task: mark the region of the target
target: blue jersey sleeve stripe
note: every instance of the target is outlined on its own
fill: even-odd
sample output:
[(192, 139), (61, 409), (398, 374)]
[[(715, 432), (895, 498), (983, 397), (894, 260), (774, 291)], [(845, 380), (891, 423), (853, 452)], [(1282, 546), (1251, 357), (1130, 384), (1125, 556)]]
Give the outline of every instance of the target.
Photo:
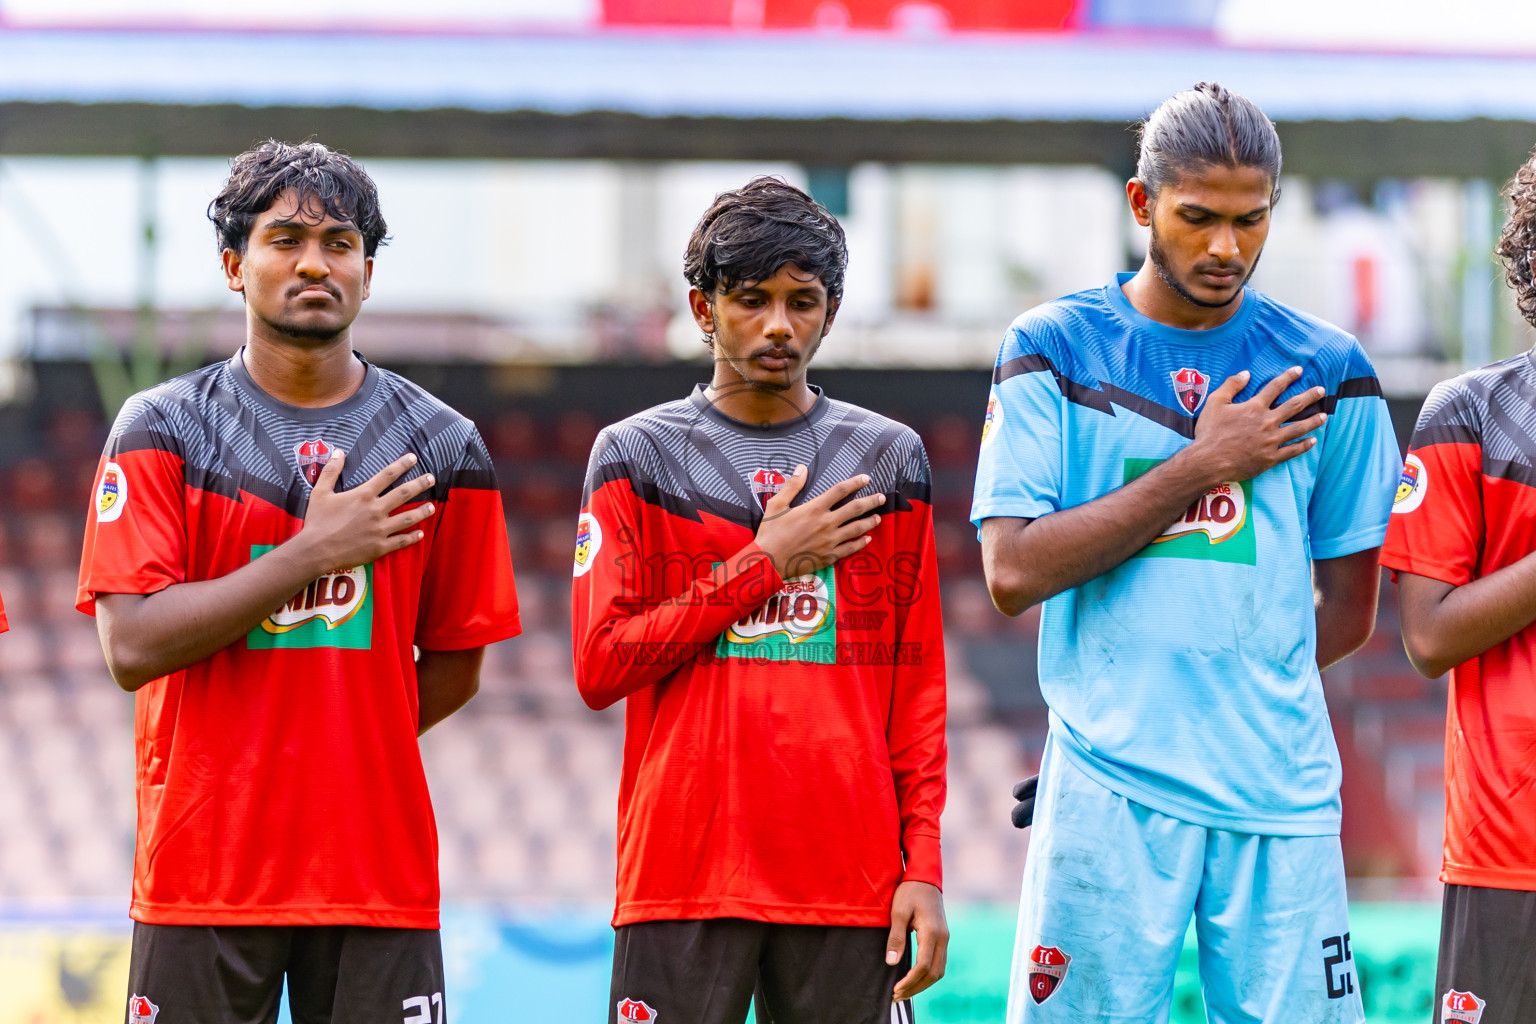
[(1321, 413), (1334, 415), (1341, 401), (1349, 399), (1364, 398), (1378, 398), (1384, 400), (1384, 394), (1377, 378), (1372, 376), (1347, 379), (1342, 382), (1335, 393), (1326, 395), (1320, 400), (1309, 405), (1291, 417), (1287, 422), (1297, 422)]
[(1347, 379), (1341, 382), (1334, 398), (1339, 399), (1359, 397), (1384, 397), (1384, 392), (1377, 377), (1370, 375)]
[(1181, 411), (1160, 404), (1137, 393), (1103, 381), (1098, 382), (1096, 387), (1077, 382), (1060, 373), (1048, 356), (1032, 353), (1004, 361), (994, 370), (994, 385), (1013, 377), (1032, 372), (1051, 372), (1064, 397), (1070, 402), (1115, 417), (1115, 405), (1188, 438), (1194, 438), (1195, 420)]
[(1025, 373), (1047, 371), (1059, 376), (1052, 362), (1044, 354), (1032, 353), (1001, 362), (994, 370), (993, 383), (997, 384), (1012, 377)]

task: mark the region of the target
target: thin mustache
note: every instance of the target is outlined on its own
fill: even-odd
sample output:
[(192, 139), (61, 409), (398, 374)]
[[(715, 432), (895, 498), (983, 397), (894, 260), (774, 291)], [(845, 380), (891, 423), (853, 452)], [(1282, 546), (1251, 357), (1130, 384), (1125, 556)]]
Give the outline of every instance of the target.
[(332, 286), (325, 282), (310, 282), (290, 288), (288, 295), (290, 298), (296, 296), (302, 292), (314, 288), (319, 288), (327, 292), (336, 298), (340, 298), (339, 292)]

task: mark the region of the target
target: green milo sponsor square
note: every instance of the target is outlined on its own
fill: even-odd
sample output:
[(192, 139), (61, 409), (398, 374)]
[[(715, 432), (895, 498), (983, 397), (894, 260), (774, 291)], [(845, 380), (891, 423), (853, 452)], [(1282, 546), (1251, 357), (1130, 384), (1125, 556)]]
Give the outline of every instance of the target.
[[(1256, 550), (1251, 480), (1219, 484), (1195, 500), (1180, 518), (1134, 557), (1166, 557), (1222, 561), (1254, 565), (1256, 561)], [(1123, 483), (1128, 484), (1166, 460), (1129, 458), (1125, 460)]]
[[(371, 648), (373, 609), (373, 565), (369, 564), (323, 575), (292, 597), (247, 634), (247, 649), (286, 649), (331, 648), (362, 650)], [(251, 552), (252, 561), (273, 549), (274, 545), (252, 545)]]

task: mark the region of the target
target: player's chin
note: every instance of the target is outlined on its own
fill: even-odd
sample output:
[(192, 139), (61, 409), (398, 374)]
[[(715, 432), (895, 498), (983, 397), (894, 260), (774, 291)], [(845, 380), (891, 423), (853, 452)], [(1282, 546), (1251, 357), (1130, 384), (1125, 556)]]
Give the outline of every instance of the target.
[(788, 365), (781, 368), (768, 368), (754, 363), (746, 375), (753, 386), (768, 390), (786, 391), (795, 381), (797, 367), (795, 361), (790, 361)]
[(340, 310), (307, 310), (295, 312), (289, 312), (273, 321), (272, 326), (285, 335), (297, 341), (325, 342), (333, 339), (349, 327), (354, 317)]
[(1219, 307), (1227, 305), (1236, 299), (1242, 290), (1243, 278), (1235, 275), (1228, 284), (1213, 284), (1202, 278), (1192, 283), (1188, 290), (1200, 303), (1210, 307)]

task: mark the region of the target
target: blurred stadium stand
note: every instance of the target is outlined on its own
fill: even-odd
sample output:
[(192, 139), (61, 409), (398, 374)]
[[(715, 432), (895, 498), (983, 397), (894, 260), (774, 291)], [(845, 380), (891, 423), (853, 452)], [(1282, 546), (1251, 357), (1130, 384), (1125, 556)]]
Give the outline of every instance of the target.
[[(623, 712), (587, 710), (574, 688), (569, 641), (569, 579), (574, 517), (590, 445), (600, 424), (684, 392), (702, 371), (690, 366), (565, 367), (508, 380), (478, 365), (400, 364), (399, 368), (476, 418), (493, 454), (504, 491), (525, 628), (524, 636), (491, 648), (477, 700), (422, 739), (439, 822), (444, 893), (450, 899), (528, 906), (608, 903), (613, 895), (615, 813)], [(128, 892), (133, 823), (132, 699), (115, 688), (105, 670), (92, 621), (73, 609), (82, 516), (105, 427), (97, 411), (86, 364), (37, 363), (34, 401), (4, 413), (0, 476), (0, 587), (15, 630), (0, 642), (0, 752), (18, 785), (0, 788), (0, 813), (35, 826), (0, 831), (0, 901), (123, 900)], [(993, 610), (980, 575), (979, 546), (967, 519), (985, 373), (827, 370), (813, 376), (830, 394), (896, 415), (922, 432), (933, 466), (951, 697), (951, 789), (944, 819), (948, 890), (953, 900), (1010, 901), (1016, 894), (1025, 845), (1008, 820), (1010, 784), (1036, 769), (1047, 726), (1034, 674), (1035, 613), (1010, 620)], [(1399, 649), (1393, 588), (1387, 585), (1377, 634), (1367, 649), (1329, 674), (1327, 688), (1346, 767), (1346, 853), (1356, 878), (1433, 877), (1439, 857), (1444, 686), (1415, 676)]]

